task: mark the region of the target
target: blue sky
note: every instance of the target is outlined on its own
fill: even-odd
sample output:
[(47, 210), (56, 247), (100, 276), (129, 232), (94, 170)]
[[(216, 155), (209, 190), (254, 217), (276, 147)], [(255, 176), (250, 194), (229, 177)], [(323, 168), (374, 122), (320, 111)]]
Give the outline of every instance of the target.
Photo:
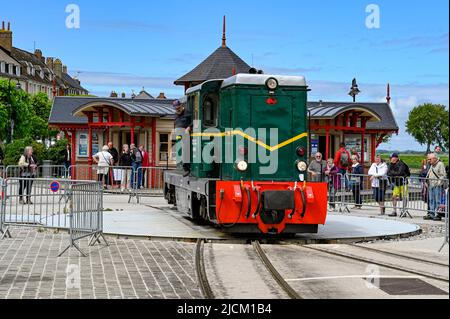
[[(105, 96), (113, 90), (130, 94), (132, 90), (139, 91), (144, 85), (146, 90), (155, 95), (163, 90), (169, 98), (183, 95), (183, 89), (173, 85), (173, 81), (193, 68), (221, 45), (222, 16), (227, 15), (227, 45), (248, 63), (268, 73), (298, 75), (305, 75), (311, 89), (310, 100), (349, 101), (348, 91), (352, 79), (356, 77), (362, 92), (357, 99), (361, 101), (385, 101), (386, 83), (391, 82), (392, 107), (400, 128), (400, 134), (381, 147), (385, 149), (423, 149), (405, 132), (404, 124), (411, 108), (423, 102), (430, 102), (448, 105), (449, 99), (449, 4), (447, 0), (421, 1), (304, 1), (229, 0), (220, 2), (203, 0), (185, 1), (168, 0), (164, 1), (113, 1), (99, 0), (93, 1), (29, 0), (26, 5), (19, 5), (11, 0), (1, 4), (0, 20), (11, 21), (14, 34), (14, 46), (32, 51), (35, 45), (43, 51), (44, 56), (59, 57), (68, 66), (70, 75), (78, 75), (84, 86), (94, 94)], [(72, 3), (80, 7), (80, 29), (66, 29), (66, 6)], [(380, 29), (366, 28), (366, 6), (373, 3), (380, 7)]]

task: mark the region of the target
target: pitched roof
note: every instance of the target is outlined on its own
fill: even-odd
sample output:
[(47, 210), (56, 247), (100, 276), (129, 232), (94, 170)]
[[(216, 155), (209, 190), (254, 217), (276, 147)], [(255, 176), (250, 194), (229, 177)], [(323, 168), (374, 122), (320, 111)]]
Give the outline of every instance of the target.
[(331, 119), (349, 109), (356, 109), (354, 108), (364, 109), (378, 116), (382, 120), (380, 121), (367, 123), (366, 129), (395, 131), (400, 130), (396, 122), (390, 106), (386, 103), (368, 103), (328, 102), (308, 102), (308, 109), (311, 113), (311, 119)]
[(9, 64), (12, 64), (18, 66), (20, 65), (19, 61), (16, 60), (12, 57), (0, 46), (0, 61), (3, 61)]
[[(11, 56), (15, 59), (20, 62), (24, 69), (26, 70), (28, 62), (28, 66), (30, 62), (33, 66), (39, 67), (45, 71), (44, 73), (48, 74), (51, 72), (47, 65), (33, 54), (27, 51), (17, 48), (13, 47), (11, 52)], [(44, 78), (41, 78), (36, 72), (34, 76), (25, 72), (22, 72), (22, 76), (40, 83), (44, 83), (51, 86), (53, 81), (50, 81), (48, 77), (44, 75)]]
[(134, 98), (137, 99), (154, 99), (154, 97), (150, 94), (144, 90), (143, 90)]
[(174, 82), (177, 85), (181, 85), (187, 82), (203, 82), (212, 79), (224, 79), (233, 75), (233, 68), (236, 73), (248, 73), (251, 67), (245, 62), (229, 48), (225, 46), (221, 46), (201, 63), (191, 71)]
[(87, 90), (81, 86), (79, 82), (75, 79), (70, 76), (70, 75), (66, 73), (62, 73), (62, 80), (71, 87), (82, 91), (88, 92), (88, 90)]
[(174, 117), (175, 112), (172, 106), (174, 99), (153, 99), (136, 101), (135, 99), (109, 98), (87, 97), (55, 97), (52, 108), (49, 120), (49, 124), (87, 124), (87, 118), (80, 116), (74, 116), (74, 112), (81, 111), (84, 107), (88, 107), (91, 105), (110, 105), (120, 109), (131, 115), (140, 116), (169, 117), (169, 118)]

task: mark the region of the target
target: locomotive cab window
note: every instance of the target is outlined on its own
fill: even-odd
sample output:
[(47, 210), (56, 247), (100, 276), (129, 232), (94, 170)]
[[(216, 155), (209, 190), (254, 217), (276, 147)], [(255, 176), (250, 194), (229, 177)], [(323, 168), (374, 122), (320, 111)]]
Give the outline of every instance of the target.
[(217, 94), (209, 94), (205, 97), (202, 107), (203, 105), (203, 125), (206, 127), (216, 127), (218, 124), (218, 98)]

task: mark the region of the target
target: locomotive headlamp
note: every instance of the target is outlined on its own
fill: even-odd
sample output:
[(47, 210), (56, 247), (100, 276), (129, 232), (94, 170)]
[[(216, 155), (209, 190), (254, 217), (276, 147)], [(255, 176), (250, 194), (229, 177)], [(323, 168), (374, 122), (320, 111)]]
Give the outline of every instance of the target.
[(297, 169), (301, 172), (303, 172), (307, 170), (307, 166), (306, 162), (302, 161), (298, 161), (300, 162), (297, 162)]
[(245, 161), (239, 161), (236, 165), (237, 170), (241, 171), (242, 172), (246, 171), (248, 168), (248, 163)]
[(269, 90), (273, 90), (277, 89), (278, 85), (278, 81), (274, 78), (270, 78), (266, 81), (266, 85)]

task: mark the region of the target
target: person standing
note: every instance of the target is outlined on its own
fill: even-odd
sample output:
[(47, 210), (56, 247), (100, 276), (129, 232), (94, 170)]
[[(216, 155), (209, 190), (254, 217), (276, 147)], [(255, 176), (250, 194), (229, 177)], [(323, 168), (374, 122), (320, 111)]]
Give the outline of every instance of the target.
[(336, 200), (336, 195), (337, 191), (341, 188), (341, 176), (339, 173), (339, 171), (335, 165), (334, 166), (333, 158), (329, 158), (327, 162), (327, 166), (325, 170), (325, 173), (328, 184), (329, 198), (329, 203), (330, 209), (334, 209), (335, 208)]
[(131, 180), (132, 162), (130, 150), (128, 144), (124, 144), (122, 150), (122, 152), (119, 159), (119, 166), (120, 166), (122, 170), (121, 177), (121, 191), (123, 192), (128, 189), (128, 191), (131, 187)]
[[(33, 204), (31, 200), (31, 196), (32, 190), (33, 180), (36, 176), (37, 171), (38, 161), (36, 157), (33, 153), (33, 149), (31, 146), (27, 146), (24, 151), (23, 155), (20, 158), (18, 163), (20, 170), (20, 175), (21, 179), (19, 183), (19, 204)], [(23, 195), (24, 191), (26, 199), (24, 202)]]
[(112, 187), (113, 186), (115, 182), (114, 175), (114, 170), (113, 166), (119, 162), (119, 153), (117, 149), (114, 146), (112, 142), (108, 142), (107, 147), (108, 145), (108, 152), (112, 155), (113, 163), (110, 168), (106, 177), (107, 177), (107, 181), (106, 183), (107, 185)]
[(65, 170), (66, 176), (71, 176), (70, 168), (72, 165), (72, 152), (70, 144), (67, 144), (66, 147), (63, 152), (63, 163)]
[(141, 183), (142, 175), (142, 160), (143, 158), (141, 152), (136, 146), (135, 144), (131, 144), (130, 146), (131, 150), (132, 167), (131, 184), (133, 189), (137, 189)]
[(427, 220), (433, 219), (440, 222), (441, 218), (438, 214), (438, 210), (441, 203), (441, 197), (444, 187), (444, 180), (447, 176), (445, 166), (435, 153), (429, 154), (430, 163), (431, 165), (427, 175), (428, 191), (428, 197), (429, 201), (428, 210), (428, 214), (423, 218)]
[(338, 169), (340, 174), (345, 175), (349, 169), (350, 165), (351, 157), (350, 153), (346, 150), (346, 146), (345, 143), (340, 143), (340, 147), (335, 156), (334, 160), (334, 164)]
[(109, 169), (114, 163), (113, 157), (109, 151), (109, 147), (106, 145), (102, 147), (102, 151), (99, 152), (93, 156), (93, 159), (96, 164), (98, 164), (97, 172), (98, 178), (97, 180), (103, 183), (104, 183), (104, 187), (108, 188), (109, 186), (107, 182), (108, 180)]
[(363, 176), (364, 172), (363, 167), (359, 162), (358, 156), (354, 155), (353, 154), (351, 158), (352, 162), (352, 167), (350, 177), (350, 184), (352, 191), (355, 203), (355, 207), (353, 208), (360, 209), (361, 209), (362, 205), (362, 200), (361, 191), (363, 188)]
[(387, 185), (387, 176), (388, 168), (386, 163), (382, 159), (380, 155), (375, 156), (375, 161), (370, 168), (368, 174), (370, 177), (371, 185), (373, 192), (373, 198), (378, 204), (380, 208), (380, 215), (385, 215), (385, 196)]
[(351, 165), (351, 157), (350, 153), (346, 150), (346, 146), (345, 143), (340, 143), (340, 147), (335, 156), (334, 160), (334, 164), (337, 168), (338, 169), (338, 173), (341, 174), (341, 178), (343, 183), (345, 183), (345, 185), (341, 185), (346, 188), (347, 188), (347, 180), (346, 175)]
[(315, 159), (311, 162), (308, 168), (308, 173), (312, 174), (311, 175), (311, 181), (314, 182), (322, 182), (324, 181), (325, 173), (324, 175), (327, 166), (327, 162), (326, 161), (322, 159), (322, 154), (318, 151), (315, 155)]
[(140, 186), (142, 188), (146, 185), (147, 179), (147, 170), (150, 166), (150, 162), (149, 153), (146, 151), (145, 150), (143, 145), (139, 146), (142, 156), (142, 178)]
[(390, 164), (388, 168), (387, 176), (389, 177), (390, 183), (394, 185), (392, 197), (393, 207), (393, 212), (387, 216), (393, 217), (397, 217), (397, 202), (403, 200), (407, 194), (407, 182), (406, 178), (410, 176), (410, 172), (409, 168), (406, 163), (399, 159), (399, 153), (393, 153), (390, 158)]

